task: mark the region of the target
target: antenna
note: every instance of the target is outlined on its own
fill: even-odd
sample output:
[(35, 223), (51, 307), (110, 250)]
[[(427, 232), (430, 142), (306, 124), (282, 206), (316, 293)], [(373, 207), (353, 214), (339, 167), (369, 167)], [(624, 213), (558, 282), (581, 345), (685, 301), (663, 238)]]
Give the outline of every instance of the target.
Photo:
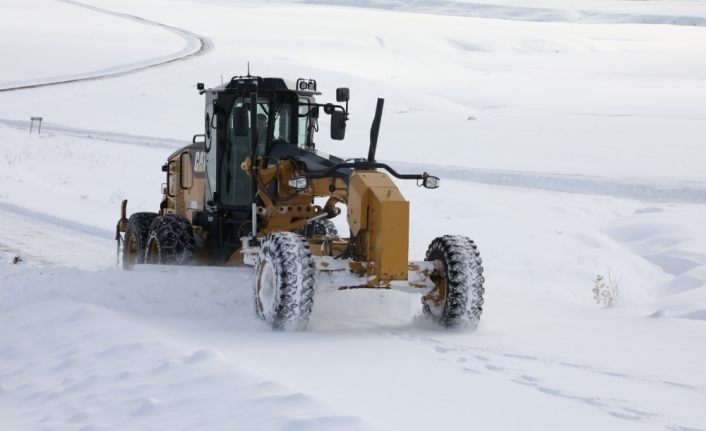
[(247, 65), (247, 77), (251, 77), (250, 70), (250, 63), (248, 60)]
[(222, 74), (220, 75), (221, 79), (221, 84), (223, 84), (224, 83), (223, 76)]

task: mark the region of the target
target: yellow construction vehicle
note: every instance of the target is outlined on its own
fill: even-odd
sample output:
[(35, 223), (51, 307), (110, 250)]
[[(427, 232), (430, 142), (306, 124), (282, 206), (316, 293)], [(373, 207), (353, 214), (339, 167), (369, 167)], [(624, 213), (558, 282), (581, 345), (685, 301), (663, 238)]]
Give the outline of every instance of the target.
[[(116, 230), (119, 257), (125, 270), (137, 264), (248, 265), (255, 267), (254, 300), (258, 315), (276, 329), (298, 330), (306, 328), (317, 288), (362, 288), (395, 289), (422, 294), (422, 312), (445, 327), (476, 327), (481, 316), (484, 295), (482, 262), (476, 245), (466, 237), (451, 234), (433, 239), (423, 261), (409, 261), (409, 205), (391, 178), (416, 180), (418, 185), (431, 189), (439, 187), (439, 178), (426, 174), (401, 174), (374, 159), (384, 100), (378, 99), (367, 158), (344, 160), (316, 151), (314, 141), (321, 112), (330, 116), (330, 138), (343, 140), (348, 119), (349, 89), (337, 88), (336, 103), (316, 103), (317, 85), (313, 79), (298, 79), (291, 89), (282, 78), (234, 77), (227, 84), (207, 89), (199, 82), (198, 91), (205, 95), (204, 134), (195, 135), (191, 144), (171, 154), (162, 168), (167, 177), (158, 213), (139, 212), (127, 217), (125, 200)], [(345, 216), (351, 234), (339, 237), (331, 219)]]

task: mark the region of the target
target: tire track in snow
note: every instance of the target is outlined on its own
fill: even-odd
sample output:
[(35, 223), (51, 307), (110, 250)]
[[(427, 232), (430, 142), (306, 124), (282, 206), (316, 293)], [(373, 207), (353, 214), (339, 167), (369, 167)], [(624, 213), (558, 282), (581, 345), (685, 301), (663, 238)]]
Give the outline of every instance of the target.
[[(8, 227), (0, 234), (0, 263), (5, 255), (9, 260), (16, 255), (22, 259), (20, 266), (69, 266), (86, 269), (104, 268), (115, 264), (115, 251), (114, 232), (107, 230), (20, 207), (6, 202), (0, 202), (0, 225)], [(4, 281), (0, 280), (0, 286)]]
[(99, 13), (126, 19), (140, 23), (161, 28), (177, 35), (186, 41), (186, 45), (180, 51), (167, 55), (140, 62), (127, 64), (82, 74), (65, 75), (61, 77), (41, 79), (23, 83), (16, 83), (8, 87), (0, 88), (0, 92), (6, 92), (60, 85), (113, 78), (136, 73), (146, 70), (203, 55), (210, 51), (214, 47), (210, 39), (187, 30), (147, 19), (134, 15), (117, 12), (89, 5), (73, 0), (56, 0), (64, 3), (83, 8)]
[[(634, 406), (635, 402), (629, 399), (616, 398), (610, 387), (600, 388), (605, 395), (597, 395), (595, 388), (592, 394), (586, 395), (591, 389), (587, 388), (583, 390), (575, 384), (583, 379), (618, 379), (623, 381), (620, 386), (627, 384), (655, 386), (660, 391), (668, 391), (706, 398), (706, 387), (692, 385), (685, 383), (646, 377), (553, 358), (546, 358), (503, 350), (446, 343), (433, 337), (412, 334), (408, 331), (393, 331), (381, 329), (377, 333), (415, 342), (419, 342), (429, 345), (439, 356), (439, 361), (456, 364), (460, 373), (467, 375), (495, 374), (515, 384), (533, 389), (544, 395), (580, 403), (621, 420), (647, 424), (658, 424), (669, 430), (706, 431), (706, 430), (673, 424), (671, 420), (663, 414), (641, 406)], [(576, 378), (570, 379), (574, 384), (568, 389), (536, 376), (533, 369), (548, 366), (555, 369), (548, 374), (568, 373), (576, 374)], [(564, 379), (554, 378), (560, 382)], [(545, 368), (544, 374), (548, 373)]]
[(112, 240), (114, 236), (114, 232), (104, 229), (61, 218), (45, 213), (35, 211), (21, 207), (5, 202), (0, 202), (0, 211), (10, 213), (24, 217), (34, 219), (44, 223), (52, 225), (94, 237), (106, 240)]

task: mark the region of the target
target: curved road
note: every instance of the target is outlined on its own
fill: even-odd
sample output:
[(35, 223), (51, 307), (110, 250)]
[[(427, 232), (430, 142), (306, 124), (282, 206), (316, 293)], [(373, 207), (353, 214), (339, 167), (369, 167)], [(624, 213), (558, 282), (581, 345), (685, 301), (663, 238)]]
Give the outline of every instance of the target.
[[(568, 193), (612, 196), (618, 198), (660, 203), (664, 202), (706, 204), (706, 181), (662, 181), (646, 179), (623, 179), (584, 175), (496, 169), (487, 169), (457, 166), (424, 164), (400, 161), (386, 160), (386, 162), (402, 171), (411, 172), (419, 172), (426, 171), (445, 180), (453, 180), (474, 183)], [(96, 130), (91, 130), (51, 123), (47, 123), (42, 125), (42, 129), (57, 135), (98, 139), (115, 143), (173, 149), (178, 149), (190, 142), (152, 136), (144, 136)], [(0, 118), (0, 126), (26, 130), (29, 126), (29, 121)], [(0, 202), (0, 210), (12, 210), (3, 207)]]
[(96, 71), (89, 74), (77, 74), (60, 77), (55, 79), (45, 78), (49, 81), (35, 80), (29, 82), (16, 84), (8, 87), (0, 88), (0, 92), (7, 92), (87, 81), (106, 79), (135, 73), (145, 70), (202, 55), (212, 50), (213, 44), (208, 38), (186, 30), (143, 18), (138, 16), (122, 13), (84, 4), (73, 0), (57, 0), (62, 2), (94, 11), (100, 13), (114, 16), (152, 26), (156, 26), (173, 33), (185, 40), (186, 44), (184, 48), (175, 53), (137, 63), (129, 64)]

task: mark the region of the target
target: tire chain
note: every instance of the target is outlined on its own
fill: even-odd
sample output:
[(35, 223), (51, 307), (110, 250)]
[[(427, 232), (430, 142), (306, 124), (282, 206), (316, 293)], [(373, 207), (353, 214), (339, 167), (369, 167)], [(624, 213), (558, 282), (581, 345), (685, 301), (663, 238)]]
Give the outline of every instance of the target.
[(132, 268), (126, 260), (128, 251), (127, 248), (130, 235), (135, 235), (137, 242), (137, 258), (135, 263), (143, 263), (145, 251), (148, 243), (151, 224), (158, 215), (157, 213), (145, 212), (139, 212), (131, 215), (128, 220), (127, 228), (125, 234), (125, 242), (123, 245), (123, 268), (128, 269)]
[[(263, 242), (261, 253), (272, 260), (274, 269), (277, 273), (277, 289), (279, 294), (277, 303), (275, 305), (273, 327), (280, 329), (303, 329), (307, 322), (313, 306), (314, 284), (315, 267), (308, 244), (302, 236), (291, 232), (276, 232), (268, 235)], [(258, 310), (258, 314), (263, 318), (263, 314)]]
[(182, 216), (174, 214), (167, 214), (162, 216), (155, 218), (150, 227), (150, 235), (148, 244), (155, 239), (157, 243), (160, 264), (175, 265), (186, 264), (190, 263), (194, 255), (195, 243), (192, 226), (188, 220)]

